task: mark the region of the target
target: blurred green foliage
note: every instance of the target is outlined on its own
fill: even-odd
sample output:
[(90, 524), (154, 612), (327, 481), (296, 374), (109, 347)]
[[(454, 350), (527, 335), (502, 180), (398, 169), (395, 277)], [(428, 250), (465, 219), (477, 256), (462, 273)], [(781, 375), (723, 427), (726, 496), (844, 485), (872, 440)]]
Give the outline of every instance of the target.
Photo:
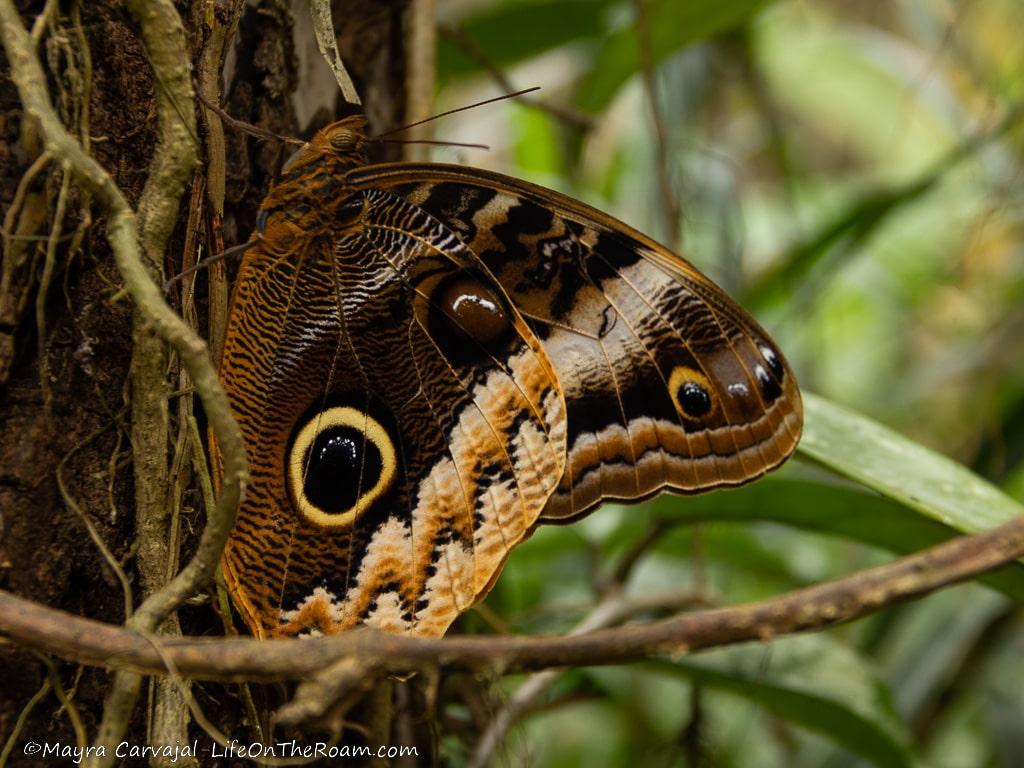
[[(538, 100), (557, 110), (517, 103), (484, 108), (441, 123), (436, 135), (454, 141), (487, 141), (490, 154), (439, 149), (437, 159), (490, 167), (570, 193), (665, 241), (672, 238), (657, 174), (663, 166), (681, 202), (681, 252), (726, 287), (768, 327), (810, 392), (806, 438), (797, 461), (751, 487), (693, 498), (662, 497), (637, 507), (608, 506), (572, 527), (543, 529), (515, 552), (483, 611), (465, 618), (466, 631), (490, 631), (488, 622), (523, 632), (566, 632), (592, 608), (615, 575), (626, 573), (626, 595), (690, 594), (719, 605), (749, 601), (841, 575), (1020, 514), (1024, 491), (1024, 28), (1021, 0), (719, 0), (645, 0), (646, 36), (637, 29), (637, 2), (628, 0), (465, 1), (443, 6), (439, 69), (440, 110), (501, 92), (495, 71), (517, 87), (543, 86)], [(1013, 766), (1024, 752), (1024, 566), (1019, 566), (818, 636), (790, 638), (628, 668), (574, 670), (561, 676), (505, 741), (497, 764), (711, 766)], [(660, 159), (641, 67), (652, 62), (669, 155)], [(499, 709), (522, 681), (520, 677), (483, 692), (492, 709)], [(467, 760), (466, 746), (444, 742), (445, 756), (455, 766)]]

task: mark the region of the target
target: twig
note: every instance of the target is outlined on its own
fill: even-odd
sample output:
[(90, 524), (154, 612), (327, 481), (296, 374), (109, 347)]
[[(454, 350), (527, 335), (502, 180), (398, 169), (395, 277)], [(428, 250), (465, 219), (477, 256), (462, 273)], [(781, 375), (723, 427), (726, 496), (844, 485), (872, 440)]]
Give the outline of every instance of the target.
[(47, 0), (43, 9), (34, 21), (30, 35), (34, 47), (38, 47), (41, 40), (46, 31), (47, 26), (51, 23), (53, 14), (58, 10), (58, 0)]
[[(10, 254), (11, 246), (7, 239), (14, 239), (29, 240), (29, 235), (13, 236), (17, 216), (24, 203), (25, 198), (31, 185), (35, 178), (53, 158), (51, 152), (45, 151), (36, 158), (23, 175), (16, 188), (15, 195), (6, 212), (2, 232), (4, 240), (4, 252)], [(31, 238), (49, 241), (50, 235)]]
[[(367, 664), (382, 662), (391, 669), (435, 665), (472, 670), (525, 671), (560, 666), (610, 665), (666, 655), (676, 656), (704, 649), (833, 626), (974, 577), (1024, 557), (1024, 515), (988, 531), (958, 538), (885, 565), (752, 604), (686, 614), (646, 624), (630, 625), (573, 636), (551, 637), (494, 636), (420, 639), (363, 629), (338, 636), (290, 640), (256, 640), (249, 638), (165, 638), (162, 650), (184, 676), (204, 679), (270, 681), (310, 677), (346, 656), (357, 656)], [(83, 663), (133, 669), (143, 673), (163, 674), (168, 668), (146, 639), (127, 629), (67, 614), (0, 591), (0, 628), (12, 641)], [(303, 643), (297, 654), (295, 642)]]
[(13, 750), (32, 711), (51, 689), (51, 683), (48, 676), (22, 709), (0, 753), (0, 768), (6, 766), (9, 757)]
[(330, 0), (310, 0), (310, 12), (319, 49), (335, 76), (346, 102), (355, 105), (361, 104), (358, 94), (344, 66), (337, 44), (333, 23)]
[[(509, 92), (517, 90), (511, 81), (476, 42), (459, 27), (441, 24), (439, 28), (440, 33), (458, 46), (488, 72), (501, 89)], [(565, 123), (579, 130), (588, 131), (594, 127), (594, 121), (588, 116), (571, 108), (551, 103), (545, 99), (522, 98), (521, 102), (532, 108), (540, 110)]]
[[(623, 582), (617, 582), (605, 591), (605, 595), (596, 607), (569, 632), (569, 636), (578, 635), (619, 624), (637, 615), (654, 610), (681, 610), (705, 603), (703, 596), (691, 592), (626, 598), (621, 591)], [(558, 669), (546, 669), (529, 676), (495, 715), (478, 741), (469, 764), (470, 768), (481, 768), (491, 764), (493, 756), (506, 737), (510, 728), (548, 689), (557, 679), (562, 671)]]
[(36, 294), (35, 311), (36, 318), (40, 388), (43, 396), (43, 406), (44, 418), (50, 418), (52, 414), (52, 390), (50, 378), (49, 355), (49, 343), (46, 319), (46, 304), (50, 288), (57, 265), (57, 248), (66, 210), (71, 175), (66, 165), (62, 170), (62, 177), (49, 238), (47, 243), (43, 268)]
[(214, 119), (208, 112), (213, 111), (223, 119), (225, 114), (217, 105), (220, 99), (221, 79), (226, 51), (233, 39), (245, 7), (245, 0), (233, 0), (226, 5), (227, 23), (223, 23), (221, 14), (213, 13), (208, 18), (201, 50), (198, 56), (195, 93), (207, 110), (200, 110), (206, 127), (206, 195), (215, 216), (222, 219), (226, 190), (226, 153), (224, 131), (220, 121)]
[[(406, 76), (405, 80), (406, 92), (404, 119), (411, 122), (421, 121), (430, 115), (435, 87), (437, 30), (436, 17), (436, 0), (412, 0), (406, 13), (406, 22), (409, 31), (407, 37)], [(421, 125), (412, 131), (410, 144), (429, 143), (431, 129)], [(426, 148), (409, 146), (405, 150), (406, 160), (421, 161), (428, 159)]]
[[(491, 764), (494, 754), (504, 740), (510, 728), (521, 716), (557, 679), (562, 671), (558, 669), (545, 669), (532, 675), (523, 682), (511, 697), (492, 719), (476, 744), (468, 768), (483, 768)], [(569, 632), (569, 636), (582, 634), (613, 625), (622, 613), (622, 595), (618, 591), (609, 594)]]
[(36, 653), (37, 658), (47, 667), (47, 675), (50, 685), (67, 714), (76, 738), (76, 743), (84, 750), (87, 744), (86, 730), (80, 715), (71, 698), (65, 690), (54, 661), (48, 656), (44, 654)]
[(608, 583), (613, 587), (624, 584), (641, 558), (664, 536), (675, 528), (683, 520), (666, 519), (662, 518), (654, 521), (643, 536), (627, 551), (615, 568)]
[(57, 466), (55, 476), (58, 488), (65, 505), (78, 517), (85, 527), (90, 538), (119, 581), (122, 589), (125, 618), (131, 617), (133, 610), (133, 602), (131, 585), (122, 567), (109, 548), (90, 517), (79, 505), (70, 491), (64, 478), (64, 469), (75, 454), (101, 435), (110, 427), (117, 427), (117, 417), (95, 431), (70, 449)]

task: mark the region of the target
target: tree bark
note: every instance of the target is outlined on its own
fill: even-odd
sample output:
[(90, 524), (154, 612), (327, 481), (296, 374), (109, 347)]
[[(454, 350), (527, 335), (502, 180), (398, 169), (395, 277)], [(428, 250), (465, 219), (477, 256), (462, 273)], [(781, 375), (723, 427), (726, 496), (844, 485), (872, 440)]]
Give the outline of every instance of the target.
[[(4, 52), (0, 58), (0, 199), (4, 244), (0, 288), (0, 588), (48, 605), (109, 622), (125, 622), (127, 608), (160, 587), (191, 554), (203, 524), (203, 495), (190, 468), (194, 416), (203, 419), (178, 360), (133, 312), (104, 234), (106, 222), (88, 194), (66, 180), (63, 166), (45, 153), (38, 126), (24, 114)], [(120, 0), (17, 1), (24, 26), (38, 29), (38, 53), (46, 69), (50, 98), (67, 129), (109, 173), (135, 209), (141, 204), (160, 138), (158, 99), (162, 96), (138, 22)], [(201, 92), (237, 118), (281, 134), (303, 137), (345, 112), (335, 85), (317, 76), (323, 65), (310, 30), (306, 0), (178, 0), (175, 7), (185, 27), (188, 59)], [(198, 110), (199, 169), (189, 179), (164, 252), (150, 255), (153, 273), (174, 274), (199, 259), (247, 239), (259, 205), (288, 153), (282, 146), (233, 131), (208, 110)], [(21, 719), (17, 741), (76, 743), (75, 727), (51, 689), (57, 684), (69, 694), (89, 740), (95, 736), (111, 678), (105, 671), (57, 663), (55, 676), (33, 655), (4, 644), (0, 648), (0, 732), (5, 740)], [(344, 0), (333, 5), (339, 48), (362, 96), (372, 131), (399, 125), (404, 105), (404, 1), (373, 3)], [(209, 339), (216, 360), (233, 263), (197, 275), (192, 294), (173, 288), (171, 303)], [(277, 690), (203, 685), (192, 690), (199, 704), (218, 703), (217, 725), (231, 735), (260, 735), (242, 720), (281, 699)], [(135, 710), (127, 738), (134, 744), (152, 743), (155, 734), (184, 734), (184, 703), (173, 684), (163, 684)], [(223, 634), (226, 626), (211, 598), (183, 609), (162, 627), (165, 633)], [(35, 764), (15, 749), (8, 764)], [(127, 597), (118, 569), (125, 573), (133, 595)], [(191, 103), (173, 105), (192, 114), (198, 107)]]

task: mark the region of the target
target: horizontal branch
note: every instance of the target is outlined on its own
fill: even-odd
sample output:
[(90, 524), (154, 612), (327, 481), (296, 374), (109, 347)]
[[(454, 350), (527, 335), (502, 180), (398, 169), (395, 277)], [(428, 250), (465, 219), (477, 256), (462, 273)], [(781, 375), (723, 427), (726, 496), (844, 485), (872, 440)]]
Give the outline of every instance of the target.
[[(303, 639), (260, 640), (241, 638), (164, 638), (158, 651), (148, 639), (127, 629), (75, 616), (0, 591), (0, 631), (14, 642), (78, 662), (162, 675), (170, 663), (178, 674), (189, 678), (267, 681), (308, 677), (350, 655), (395, 669), (436, 664), (466, 669), (511, 672), (562, 666), (608, 665), (664, 655), (676, 656), (702, 649), (821, 628), (859, 618), (882, 608), (957, 583), (1024, 557), (1024, 516), (989, 531), (959, 538), (879, 567), (752, 604), (687, 614), (646, 624), (624, 626), (580, 635), (556, 637), (476, 636), (424, 639), (360, 630), (337, 636)], [(298, 653), (295, 642), (304, 643)]]

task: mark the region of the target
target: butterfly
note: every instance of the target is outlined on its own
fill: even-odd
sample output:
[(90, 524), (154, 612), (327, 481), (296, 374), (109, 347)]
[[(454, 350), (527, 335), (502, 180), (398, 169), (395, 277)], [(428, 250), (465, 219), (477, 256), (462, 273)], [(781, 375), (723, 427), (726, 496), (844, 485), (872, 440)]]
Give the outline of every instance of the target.
[(749, 482), (784, 462), (797, 445), (803, 420), (800, 394), (790, 366), (756, 321), (692, 265), (628, 226), (567, 196), (496, 173), (453, 165), (418, 163), (368, 164), (364, 121), (354, 116), (325, 127), (289, 160), (259, 210), (255, 237), (238, 270), (220, 366), (221, 379), (247, 445), (252, 476), (222, 563), (231, 595), (246, 624), (259, 637), (341, 632), (360, 625), (419, 636), (437, 636), (491, 589), (512, 549), (542, 523), (572, 522), (607, 500), (636, 501), (666, 490), (689, 493)]

